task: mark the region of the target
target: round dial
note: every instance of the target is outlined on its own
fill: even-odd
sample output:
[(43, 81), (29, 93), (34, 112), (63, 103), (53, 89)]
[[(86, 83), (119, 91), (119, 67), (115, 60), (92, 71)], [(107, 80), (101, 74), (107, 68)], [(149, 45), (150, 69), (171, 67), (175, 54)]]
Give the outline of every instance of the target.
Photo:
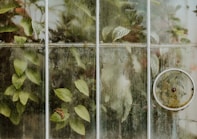
[(168, 110), (178, 111), (187, 107), (193, 99), (194, 97), (195, 87), (194, 82), (190, 75), (186, 72), (183, 70), (175, 68), (170, 68), (172, 69), (168, 69), (160, 73), (155, 80), (153, 87), (153, 92), (155, 100), (157, 101), (159, 105)]

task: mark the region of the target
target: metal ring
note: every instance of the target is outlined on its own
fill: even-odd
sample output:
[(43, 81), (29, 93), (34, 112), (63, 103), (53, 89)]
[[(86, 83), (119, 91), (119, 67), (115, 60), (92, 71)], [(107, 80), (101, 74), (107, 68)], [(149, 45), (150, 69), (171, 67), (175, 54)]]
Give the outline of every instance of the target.
[[(196, 91), (195, 84), (195, 83), (191, 76), (185, 71), (181, 69), (175, 68), (171, 68), (166, 70), (165, 70), (159, 74), (156, 78), (154, 82), (153, 89), (153, 94), (155, 99), (160, 106), (168, 110), (175, 111), (183, 110), (184, 109), (188, 106), (190, 105), (194, 98), (195, 94), (195, 89)], [(157, 88), (158, 82), (162, 76), (165, 76), (163, 75), (169, 72), (172, 72), (170, 71), (180, 72), (187, 76), (191, 82), (192, 86), (191, 93), (192, 91), (190, 98), (189, 97), (188, 102), (187, 100), (183, 106), (183, 104), (179, 106), (176, 107), (172, 106), (173, 107), (164, 104), (162, 103), (157, 94), (157, 90), (158, 90)], [(171, 94), (172, 93), (176, 91), (176, 88), (172, 88), (171, 90)], [(169, 94), (169, 89), (166, 90), (168, 91), (164, 90), (167, 92), (164, 92)], [(169, 85), (168, 82), (167, 85)]]

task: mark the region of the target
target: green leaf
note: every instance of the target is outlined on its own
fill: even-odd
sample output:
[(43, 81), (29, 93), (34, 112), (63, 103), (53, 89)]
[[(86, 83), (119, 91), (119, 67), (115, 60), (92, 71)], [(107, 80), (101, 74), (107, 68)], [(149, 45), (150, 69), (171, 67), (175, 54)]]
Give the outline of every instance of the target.
[(7, 5), (1, 6), (0, 10), (0, 14), (3, 14), (11, 10), (12, 10), (17, 6), (13, 4), (9, 4)]
[(21, 115), (14, 111), (12, 111), (10, 117), (11, 122), (15, 125), (18, 125), (19, 124), (21, 119)]
[(113, 41), (115, 41), (122, 38), (128, 34), (129, 34), (131, 30), (121, 26), (119, 26), (115, 28), (112, 33), (112, 37)]
[(12, 100), (14, 102), (18, 101), (19, 97), (19, 92), (16, 91), (13, 95)]
[(29, 98), (29, 93), (24, 91), (20, 91), (19, 94), (19, 96), (21, 104), (26, 105), (27, 102)]
[(71, 91), (65, 88), (57, 88), (59, 89), (54, 89), (54, 91), (58, 98), (65, 102), (71, 102), (72, 98), (72, 93), (70, 92)]
[(39, 72), (29, 69), (27, 70), (26, 71), (26, 75), (29, 80), (34, 83), (38, 85), (42, 84), (41, 83), (41, 76)]
[(4, 103), (0, 103), (0, 114), (4, 115), (6, 117), (10, 117), (11, 111), (11, 110), (8, 105)]
[(36, 94), (32, 92), (31, 94), (30, 92), (29, 99), (34, 102), (39, 103), (39, 99), (37, 95)]
[(8, 87), (7, 88), (4, 93), (6, 95), (13, 96), (16, 91), (15, 87), (12, 85)]
[(68, 124), (68, 120), (62, 122), (56, 123), (55, 129), (58, 130), (63, 128)]
[(69, 119), (70, 128), (71, 126), (72, 130), (81, 135), (85, 135), (85, 127), (83, 123), (81, 123), (83, 122), (78, 119), (71, 119), (70, 121)]
[(82, 93), (87, 96), (89, 96), (89, 89), (87, 84), (84, 80), (80, 79), (78, 80), (77, 80), (74, 82), (77, 89)]
[(24, 54), (25, 58), (27, 58), (27, 60), (28, 60), (32, 63), (38, 66), (40, 66), (40, 61), (38, 55), (33, 51), (26, 51)]
[(26, 77), (27, 76), (23, 75), (20, 77), (19, 77), (15, 74), (13, 74), (12, 77), (12, 83), (16, 89), (20, 89), (24, 82), (26, 78)]
[(151, 57), (150, 57), (152, 62), (150, 63), (152, 76), (155, 77), (156, 77), (156, 76), (159, 72), (159, 58), (155, 55), (157, 54), (152, 54)]
[(37, 21), (32, 21), (32, 25), (33, 31), (35, 35), (34, 34), (35, 39), (38, 39), (39, 35), (44, 29), (44, 23)]
[(88, 121), (89, 123), (90, 121), (90, 115), (88, 111), (85, 106), (81, 105), (77, 105), (79, 106), (74, 107), (74, 109), (78, 116), (84, 120)]
[(14, 42), (17, 44), (24, 44), (27, 40), (27, 38), (23, 36), (14, 36)]
[(22, 19), (20, 24), (23, 28), (25, 33), (27, 36), (31, 36), (33, 32), (32, 24), (32, 20), (30, 18), (26, 18), (26, 17)]
[(14, 68), (18, 76), (21, 76), (23, 74), (27, 67), (27, 61), (26, 61), (23, 59), (24, 60), (20, 59), (15, 59), (14, 62)]
[(92, 16), (90, 11), (88, 7), (86, 6), (87, 5), (79, 2), (74, 2), (75, 5), (77, 9), (80, 9), (80, 11), (86, 14), (86, 15), (94, 20), (96, 20), (95, 17)]
[(186, 38), (181, 38), (180, 42), (183, 43), (190, 43), (190, 40)]
[(86, 68), (85, 64), (82, 62), (79, 54), (76, 49), (72, 48), (71, 51), (71, 52), (75, 58), (77, 62), (77, 65), (85, 70)]
[(69, 118), (70, 114), (62, 109), (60, 110), (62, 110), (60, 115), (59, 111), (58, 113), (57, 111), (52, 114), (50, 118), (51, 121), (56, 122), (63, 122), (67, 120)]
[(25, 110), (25, 105), (22, 105), (19, 101), (17, 104), (16, 102), (16, 107), (17, 111), (19, 114), (19, 115), (23, 114), (23, 113)]
[(114, 28), (113, 26), (107, 26), (103, 28), (102, 31), (102, 36), (104, 41), (106, 41), (111, 40), (112, 36), (112, 32)]
[(63, 121), (61, 117), (58, 113), (54, 112), (50, 117), (50, 120), (54, 122), (60, 122), (64, 121), (64, 119)]
[(15, 26), (10, 25), (8, 26), (0, 27), (0, 33), (9, 32), (14, 32), (18, 30), (19, 29)]

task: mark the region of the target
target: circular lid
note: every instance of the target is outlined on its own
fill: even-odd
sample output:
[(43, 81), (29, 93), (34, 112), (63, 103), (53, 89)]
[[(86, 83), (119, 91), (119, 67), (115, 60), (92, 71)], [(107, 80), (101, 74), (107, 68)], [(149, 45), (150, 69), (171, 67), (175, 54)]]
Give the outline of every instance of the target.
[(183, 70), (175, 68), (170, 68), (172, 69), (168, 69), (162, 72), (156, 77), (153, 87), (153, 91), (154, 97), (158, 103), (159, 105), (168, 110), (176, 111), (181, 110), (185, 108), (190, 104), (194, 97), (195, 87), (194, 82), (192, 78), (188, 73)]

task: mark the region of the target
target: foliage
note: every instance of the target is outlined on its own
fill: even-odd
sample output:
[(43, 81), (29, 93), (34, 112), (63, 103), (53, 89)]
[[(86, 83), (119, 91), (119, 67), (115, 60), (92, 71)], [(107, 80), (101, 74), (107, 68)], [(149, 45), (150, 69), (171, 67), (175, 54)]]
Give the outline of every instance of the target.
[[(38, 36), (43, 29), (43, 19), (42, 19), (38, 21), (30, 16), (30, 11), (28, 10), (33, 9), (41, 12), (39, 16), (43, 14), (43, 6), (38, 3), (42, 0), (38, 0), (32, 1), (29, 0), (24, 2), (23, 0), (10, 0), (2, 1), (4, 0), (0, 1), (0, 40), (4, 42), (13, 42), (17, 43), (22, 44), (26, 42), (32, 42), (32, 41), (36, 42), (40, 40), (42, 38), (38, 38)], [(27, 6), (29, 9), (25, 7)]]
[(152, 32), (151, 36), (152, 38), (152, 42), (161, 43), (159, 42), (166, 43), (189, 43), (190, 41), (191, 40), (187, 39), (188, 30), (184, 27), (184, 25), (179, 17), (176, 15), (178, 11), (182, 9), (181, 5), (173, 6), (175, 5), (169, 5), (168, 2), (165, 2), (161, 0), (152, 0), (151, 3), (152, 11), (151, 18), (152, 24), (151, 29), (152, 27)]
[[(57, 27), (56, 29), (50, 28), (49, 29), (49, 30), (51, 34), (50, 40), (53, 42), (61, 41), (70, 42), (75, 42), (88, 41), (92, 42), (95, 41), (95, 36), (96, 28), (95, 23), (96, 25), (95, 12), (96, 7), (95, 2), (96, 4), (95, 0), (75, 0), (77, 1), (64, 0), (64, 6), (62, 12), (61, 10), (58, 16), (61, 18), (59, 22), (56, 23)], [(55, 7), (52, 7), (48, 9), (52, 12), (56, 12), (52, 9)], [(66, 11), (63, 10), (67, 9), (66, 10)], [(53, 17), (52, 17), (50, 18), (55, 18)], [(51, 19), (50, 19), (48, 20), (53, 20)]]
[(101, 10), (100, 19), (101, 23), (100, 24), (101, 29), (102, 39), (104, 42), (108, 42), (121, 41), (121, 40), (131, 42), (145, 42), (146, 40), (145, 32), (145, 28), (143, 25), (143, 19), (144, 21), (143, 13), (138, 13), (136, 7), (135, 9), (136, 4), (132, 2), (121, 0), (122, 1), (116, 0), (101, 0)]
[[(80, 54), (75, 48), (71, 48), (69, 52), (70, 53), (71, 53), (72, 60), (71, 61), (67, 60), (67, 64), (70, 66), (61, 68), (60, 66), (66, 66), (64, 65), (58, 65), (59, 70), (61, 71), (59, 75), (63, 77), (64, 75), (63, 70), (64, 72), (66, 68), (67, 73), (65, 73), (71, 75), (75, 74), (76, 77), (66, 78), (62, 81), (66, 80), (71, 83), (67, 83), (66, 85), (54, 85), (53, 89), (52, 90), (55, 95), (53, 99), (58, 101), (56, 105), (52, 104), (54, 108), (54, 112), (51, 115), (50, 119), (54, 124), (55, 122), (55, 129), (58, 130), (68, 127), (75, 132), (80, 135), (85, 135), (86, 127), (87, 123), (90, 123), (92, 121), (90, 113), (94, 108), (94, 105), (92, 101), (92, 94), (94, 90), (92, 90), (91, 86), (95, 83), (94, 80), (94, 76), (88, 76), (89, 72), (88, 74), (89, 67), (87, 67), (87, 64), (84, 59), (83, 61)], [(74, 70), (81, 71), (78, 73), (69, 73)], [(60, 78), (57, 79), (60, 80)], [(60, 59), (63, 60), (65, 59)]]
[[(142, 14), (137, 12), (136, 8), (134, 3), (130, 2), (115, 0), (116, 1), (110, 0), (103, 0), (99, 3), (101, 3), (100, 24), (101, 32), (102, 36), (101, 37), (102, 41), (107, 42), (119, 41), (122, 40), (132, 42), (144, 42), (146, 38), (145, 35), (145, 29), (143, 25), (144, 20), (142, 19), (144, 18)], [(62, 19), (58, 19), (55, 23), (57, 27), (51, 25), (50, 32), (50, 40), (53, 42), (65, 41), (66, 42), (95, 42), (96, 26), (95, 27), (96, 21), (95, 17), (96, 5), (95, 1), (91, 0), (82, 0), (74, 1), (64, 0), (64, 7), (56, 5), (60, 8), (58, 11), (58, 15)], [(56, 6), (52, 7), (48, 9), (53, 13)], [(57, 20), (52, 15), (50, 21), (53, 19)], [(53, 23), (54, 25), (54, 20)]]
[[(41, 58), (42, 56), (36, 53), (32, 50), (23, 50), (18, 48), (22, 54), (19, 57), (17, 53), (17, 49), (13, 60), (13, 67), (15, 72), (12, 75), (11, 82), (12, 84), (7, 87), (4, 92), (0, 105), (0, 114), (4, 115), (4, 116), (8, 117), (13, 124), (18, 125), (21, 119), (24, 112), (29, 109), (29, 106), (27, 110), (28, 102), (31, 101), (37, 104), (38, 104), (41, 98), (41, 93), (35, 91), (42, 91), (39, 89), (41, 89), (40, 85), (42, 84), (41, 77), (40, 69), (41, 65)], [(31, 88), (33, 87), (34, 89)]]
[(115, 49), (113, 48), (102, 48), (101, 51), (101, 111), (102, 109), (101, 116), (101, 123), (103, 131), (107, 130), (107, 133), (101, 131), (102, 137), (115, 138), (121, 137), (124, 138), (137, 138), (140, 133), (140, 135), (146, 130), (147, 106), (146, 97), (146, 68), (147, 70), (146, 63), (146, 50), (141, 48), (136, 49), (136, 47), (132, 48), (128, 47), (127, 49), (119, 47)]

